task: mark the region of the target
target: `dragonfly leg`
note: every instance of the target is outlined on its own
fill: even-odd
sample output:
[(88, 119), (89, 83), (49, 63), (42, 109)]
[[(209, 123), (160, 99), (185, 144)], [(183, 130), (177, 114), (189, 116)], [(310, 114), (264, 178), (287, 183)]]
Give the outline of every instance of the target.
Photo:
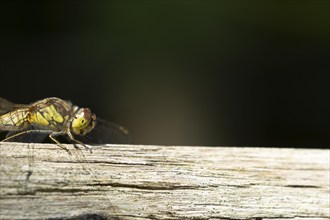
[(17, 133), (5, 138), (6, 139), (1, 140), (0, 142), (5, 142), (19, 136), (26, 134), (33, 133), (37, 132), (37, 130), (26, 130), (28, 131), (24, 131)]
[(70, 151), (62, 144), (53, 136), (63, 135), (63, 132), (51, 132), (53, 133), (49, 134), (49, 138), (59, 146), (59, 147), (68, 152), (69, 155), (72, 155)]
[(77, 140), (72, 136), (71, 132), (67, 132), (67, 134), (71, 141), (72, 141), (83, 146), (85, 146), (83, 147), (87, 150), (91, 153), (92, 153), (92, 149), (93, 148), (89, 147), (82, 142), (78, 140)]

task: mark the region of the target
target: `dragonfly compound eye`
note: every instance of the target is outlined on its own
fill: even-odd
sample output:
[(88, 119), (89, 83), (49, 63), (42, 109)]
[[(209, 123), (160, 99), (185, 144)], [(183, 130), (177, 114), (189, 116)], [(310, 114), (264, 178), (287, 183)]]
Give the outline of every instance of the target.
[(92, 113), (89, 108), (80, 108), (75, 114), (72, 121), (71, 126), (72, 131), (76, 134), (83, 135), (84, 135), (89, 132), (93, 129), (96, 123), (96, 116), (93, 114)]

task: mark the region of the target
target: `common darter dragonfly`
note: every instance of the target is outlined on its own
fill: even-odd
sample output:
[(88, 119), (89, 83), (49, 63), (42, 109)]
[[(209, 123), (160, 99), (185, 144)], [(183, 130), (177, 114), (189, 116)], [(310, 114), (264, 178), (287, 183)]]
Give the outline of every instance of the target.
[(69, 101), (54, 97), (42, 99), (33, 103), (27, 105), (21, 104), (15, 104), (5, 99), (0, 97), (0, 131), (7, 131), (6, 137), (1, 141), (32, 142), (38, 143), (41, 142), (54, 142), (60, 146), (64, 142), (74, 143), (83, 145), (88, 144), (125, 144), (129, 143), (129, 135), (128, 130), (123, 127), (98, 118), (93, 114), (89, 108), (80, 108)]

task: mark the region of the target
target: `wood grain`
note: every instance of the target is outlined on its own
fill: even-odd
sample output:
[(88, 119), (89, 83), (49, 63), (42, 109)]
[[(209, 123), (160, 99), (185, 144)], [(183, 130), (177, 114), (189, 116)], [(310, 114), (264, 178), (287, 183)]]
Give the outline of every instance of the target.
[(83, 149), (77, 149), (72, 145), (65, 145), (68, 152), (53, 144), (0, 143), (0, 187), (0, 219), (326, 219), (330, 219), (329, 162), (329, 150), (314, 149), (209, 147), (156, 146), (128, 145), (94, 146), (92, 153)]

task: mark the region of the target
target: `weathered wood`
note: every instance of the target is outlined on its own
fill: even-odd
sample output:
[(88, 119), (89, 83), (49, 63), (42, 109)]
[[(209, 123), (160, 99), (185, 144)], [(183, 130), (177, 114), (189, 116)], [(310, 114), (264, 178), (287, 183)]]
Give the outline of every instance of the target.
[(329, 150), (258, 148), (211, 147), (185, 147), (121, 145), (95, 146), (92, 153), (82, 149), (78, 150), (71, 145), (65, 145), (71, 154), (56, 145), (45, 144), (0, 143), (1, 165), (0, 170), (1, 178), (0, 219), (88, 219), (109, 219), (113, 218), (124, 219), (317, 219), (330, 219), (329, 164)]

